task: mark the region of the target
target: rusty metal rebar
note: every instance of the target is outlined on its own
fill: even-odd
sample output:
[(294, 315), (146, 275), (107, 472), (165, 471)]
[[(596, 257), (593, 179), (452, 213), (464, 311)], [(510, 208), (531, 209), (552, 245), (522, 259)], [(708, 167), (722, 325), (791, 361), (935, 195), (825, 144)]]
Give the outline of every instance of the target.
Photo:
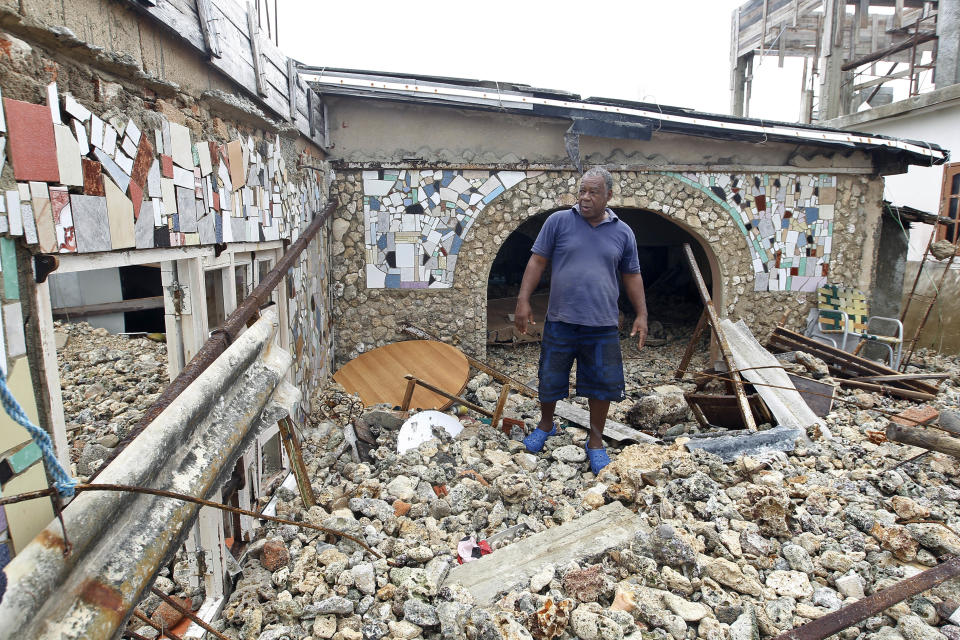
[(859, 622), (879, 613), (904, 600), (960, 575), (960, 556), (956, 556), (934, 567), (879, 591), (852, 604), (825, 615), (806, 624), (777, 636), (774, 640), (822, 640)]
[(148, 617), (138, 608), (133, 611), (133, 616), (142, 621), (157, 631), (162, 635), (166, 635), (171, 640), (183, 640), (179, 635), (168, 629), (164, 629), (162, 625), (156, 623)]
[(164, 602), (186, 617), (209, 633), (210, 633), (220, 640), (232, 640), (219, 632), (192, 612), (181, 605), (153, 585), (150, 591)]
[(288, 249), (269, 273), (262, 279), (260, 283), (225, 320), (222, 326), (215, 330), (194, 356), (147, 410), (131, 431), (104, 461), (99, 470), (89, 478), (94, 480), (104, 468), (166, 408), (218, 357), (222, 354), (247, 326), (247, 322), (256, 315), (289, 269), (323, 226), (338, 204), (336, 200), (331, 200), (323, 211), (313, 219), (300, 236)]
[[(128, 485), (114, 484), (80, 484), (75, 487), (75, 492), (80, 493), (88, 491), (101, 491), (132, 492), (176, 499), (251, 517), (315, 530), (351, 540), (359, 545), (378, 558), (383, 558), (382, 554), (373, 549), (363, 541), (349, 534), (317, 525), (307, 522), (298, 522), (223, 504), (197, 497), (170, 491)], [(0, 498), (0, 506), (7, 505), (51, 495), (57, 489), (48, 487), (48, 488)]]

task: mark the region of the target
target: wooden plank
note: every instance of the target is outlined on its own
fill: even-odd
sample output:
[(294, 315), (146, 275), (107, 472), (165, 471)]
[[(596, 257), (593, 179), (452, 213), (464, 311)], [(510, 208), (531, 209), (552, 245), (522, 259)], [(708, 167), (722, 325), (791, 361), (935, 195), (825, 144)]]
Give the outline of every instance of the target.
[[(700, 414), (709, 426), (731, 429), (742, 429), (742, 418), (740, 414), (736, 395), (701, 393), (688, 393), (683, 396), (696, 415)], [(755, 392), (747, 397), (755, 419), (764, 422), (770, 420), (770, 415), (762, 399)]]
[(875, 384), (848, 379), (839, 378), (838, 383), (842, 386), (866, 390), (883, 395), (889, 395), (917, 401), (931, 401), (935, 399), (937, 395), (910, 390), (888, 385)]
[(756, 425), (744, 391), (742, 379), (736, 372), (737, 368), (734, 362), (724, 335), (720, 327), (720, 323), (705, 283), (697, 265), (696, 260), (689, 243), (684, 243), (683, 248), (686, 259), (706, 312), (709, 317), (709, 321), (716, 337), (719, 350), (729, 372), (734, 388), (743, 421), (743, 427), (752, 430), (756, 430)]
[(918, 427), (906, 427), (893, 422), (889, 422), (886, 429), (886, 436), (888, 440), (919, 447), (929, 450), (944, 453), (960, 458), (960, 439), (929, 429)]
[(251, 54), (255, 77), (257, 93), (261, 96), (266, 96), (267, 93), (263, 71), (263, 63), (260, 50), (260, 38), (259, 27), (257, 23), (255, 6), (252, 2), (248, 2), (247, 8), (248, 34), (250, 41)]
[(809, 378), (788, 373), (787, 375), (811, 410), (819, 417), (825, 417), (832, 409), (835, 390), (835, 386), (824, 383)]
[[(775, 346), (785, 346), (785, 350), (801, 350), (809, 352), (824, 360), (829, 364), (833, 363), (847, 372), (848, 376), (853, 377), (867, 375), (895, 375), (899, 372), (874, 361), (857, 356), (791, 331), (782, 327), (776, 327), (771, 335), (769, 343)], [(918, 381), (902, 381), (899, 385), (903, 387), (930, 394), (937, 394), (937, 387)]]
[[(655, 443), (659, 441), (655, 437), (608, 418), (606, 421), (602, 437), (620, 442)], [(590, 428), (589, 412), (571, 403), (561, 400), (556, 403), (555, 416), (565, 419), (586, 429)]]
[(289, 121), (295, 121), (297, 113), (297, 99), (298, 77), (295, 60), (288, 58), (287, 63), (288, 100), (289, 104)]
[(691, 360), (697, 344), (708, 323), (709, 316), (706, 310), (703, 310), (700, 317), (675, 373), (674, 376), (677, 379), (682, 379)]
[(316, 504), (310, 481), (310, 476), (304, 463), (299, 442), (296, 433), (293, 422), (288, 415), (278, 422), (279, 432), (292, 468), (304, 506), (307, 510)]
[(218, 58), (222, 56), (222, 52), (219, 40), (217, 26), (211, 5), (211, 0), (196, 0), (196, 4), (199, 23), (209, 55), (213, 57)]
[(113, 302), (69, 307), (59, 307), (52, 310), (54, 316), (89, 316), (138, 311), (161, 308), (165, 307), (163, 295), (157, 296)]
[(547, 529), (517, 542), (500, 548), (494, 553), (452, 568), (442, 584), (459, 584), (470, 592), (479, 606), (487, 606), (494, 602), (498, 593), (516, 587), (527, 588), (530, 578), (546, 565), (564, 567), (575, 561), (582, 562), (588, 558), (601, 557), (608, 550), (628, 543), (642, 526), (640, 517), (617, 500), (564, 524)]

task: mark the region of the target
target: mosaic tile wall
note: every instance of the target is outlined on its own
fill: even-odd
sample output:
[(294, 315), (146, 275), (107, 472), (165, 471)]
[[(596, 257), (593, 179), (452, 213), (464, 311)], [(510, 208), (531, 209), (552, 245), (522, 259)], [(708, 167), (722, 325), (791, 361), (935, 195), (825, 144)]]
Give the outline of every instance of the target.
[(541, 172), (507, 171), (434, 170), (385, 169), (377, 171), (364, 171), (362, 175), (365, 242), (367, 251), (366, 274), (367, 288), (448, 288), (452, 286), (455, 267), (462, 242), (486, 205), (519, 182)]
[[(512, 186), (541, 172), (430, 170), (395, 170), (363, 171), (363, 200), (368, 288), (447, 288), (451, 287), (461, 243), (485, 206)], [(836, 177), (831, 175), (682, 173), (665, 172), (698, 189), (728, 212), (743, 234), (752, 258), (756, 291), (814, 291), (828, 281), (836, 197)]]
[(8, 144), (18, 189), (6, 191), (0, 210), (0, 233), (23, 237), (45, 253), (74, 253), (273, 240), (296, 237), (308, 214), (322, 207), (320, 177), (310, 174), (306, 183), (290, 179), (277, 140), (238, 139), (225, 143), (193, 139), (188, 128), (164, 119), (162, 129), (142, 132), (132, 119), (104, 121), (67, 94), (62, 105), (54, 83), (49, 88), (48, 105), (36, 105), (4, 98), (0, 118), (7, 138), (0, 138), (0, 145)]
[[(132, 119), (104, 121), (68, 94), (60, 97), (55, 84), (48, 86), (48, 105), (36, 105), (7, 98), (0, 99), (0, 172), (8, 153), (17, 187), (0, 194), (0, 239), (4, 284), (16, 278), (16, 270), (7, 268), (7, 253), (12, 256), (15, 238), (45, 253), (79, 253), (294, 239), (325, 204), (320, 172), (307, 172), (298, 180), (286, 166), (277, 137), (271, 140), (249, 137), (224, 143), (193, 139), (189, 129), (164, 118), (162, 128), (143, 132)], [(328, 374), (332, 347), (330, 336), (326, 246), (323, 238), (314, 241), (287, 276), (289, 327), (297, 355), (296, 378), (306, 403), (316, 383)], [(6, 344), (22, 345), (22, 322), (19, 339)]]
[(837, 200), (836, 175), (759, 174), (669, 173), (685, 183), (700, 189), (729, 213), (747, 240), (752, 257), (756, 291), (792, 291), (811, 292), (828, 282), (833, 231), (834, 209)]

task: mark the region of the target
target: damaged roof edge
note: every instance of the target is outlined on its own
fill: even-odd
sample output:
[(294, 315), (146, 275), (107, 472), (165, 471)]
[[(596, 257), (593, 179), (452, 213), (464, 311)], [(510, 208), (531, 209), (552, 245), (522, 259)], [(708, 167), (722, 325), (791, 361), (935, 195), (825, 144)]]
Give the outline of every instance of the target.
[(494, 111), (562, 118), (585, 117), (629, 123), (656, 124), (656, 130), (725, 139), (739, 139), (754, 142), (766, 140), (791, 142), (833, 147), (859, 148), (869, 151), (881, 151), (903, 156), (907, 163), (928, 166), (946, 162), (950, 154), (937, 145), (920, 141), (905, 140), (879, 135), (857, 133), (813, 125), (803, 125), (698, 112), (681, 108), (596, 98), (582, 99), (572, 94), (535, 89), (519, 90), (516, 84), (485, 86), (492, 83), (415, 76), (339, 70), (299, 65), (300, 74), (320, 92), (327, 94), (429, 103)]

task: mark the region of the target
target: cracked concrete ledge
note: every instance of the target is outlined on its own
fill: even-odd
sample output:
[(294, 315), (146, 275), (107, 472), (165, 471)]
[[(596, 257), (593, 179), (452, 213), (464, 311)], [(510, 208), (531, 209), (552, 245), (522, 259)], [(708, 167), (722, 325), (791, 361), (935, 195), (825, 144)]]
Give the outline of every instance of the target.
[(220, 90), (205, 90), (200, 95), (200, 102), (213, 114), (244, 122), (273, 133), (286, 134), (292, 132), (299, 134), (295, 126), (284, 122), (278, 122), (270, 118), (256, 105), (248, 99)]
[(178, 84), (157, 77), (144, 71), (136, 59), (128, 54), (118, 54), (88, 43), (78, 37), (69, 29), (63, 26), (52, 26), (29, 16), (23, 16), (6, 7), (0, 7), (0, 28), (15, 36), (28, 38), (30, 46), (40, 46), (47, 49), (46, 54), (53, 57), (69, 56), (72, 62), (85, 63), (95, 67), (99, 70), (113, 74), (120, 79), (132, 81), (144, 86), (162, 97), (172, 97), (182, 90)]

